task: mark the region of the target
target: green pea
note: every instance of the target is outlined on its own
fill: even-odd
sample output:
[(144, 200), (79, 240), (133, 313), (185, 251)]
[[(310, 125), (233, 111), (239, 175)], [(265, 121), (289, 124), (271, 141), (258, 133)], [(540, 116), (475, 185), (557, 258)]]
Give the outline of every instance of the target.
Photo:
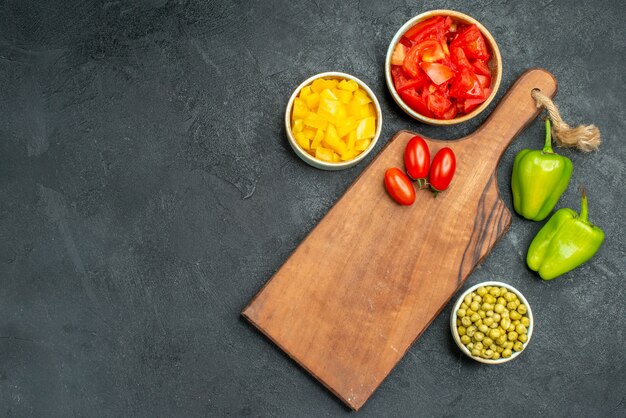
[(492, 339), (488, 337), (485, 337), (482, 342), (483, 342), (484, 345), (488, 347), (492, 345), (494, 343)]
[(478, 320), (475, 322), (476, 327), (477, 326), (482, 325), (483, 323), (482, 318)]
[(481, 310), (479, 311), (478, 312), (479, 316), (484, 319), (486, 316), (486, 312), (482, 310)]
[(472, 322), (475, 322), (479, 320), (480, 319), (481, 319), (479, 314), (477, 313), (473, 313), (475, 314), (472, 314), (470, 318)]
[(509, 349), (512, 350), (514, 343), (511, 341), (507, 341), (504, 346), (504, 347)]
[(485, 333), (489, 332), (489, 328), (488, 326), (484, 324), (480, 324), (479, 326), (478, 324), (478, 330), (483, 333)]
[(467, 349), (471, 351), (474, 347), (474, 343), (472, 342), (468, 343), (470, 344), (466, 344)]
[(489, 294), (488, 294), (484, 296), (483, 301), (483, 302), (491, 304), (495, 303), (496, 299), (495, 297)]
[(504, 298), (504, 297), (501, 296), (497, 298), (496, 304), (500, 304), (504, 306), (508, 303), (507, 302)]
[(498, 323), (494, 321), (490, 326), (490, 328), (494, 329), (498, 328)]
[(484, 349), (484, 347), (482, 343), (481, 342), (477, 342), (474, 344), (474, 348), (478, 350), (480, 350)]
[(472, 356), (479, 357), (481, 353), (481, 351), (475, 348), (471, 350), (471, 352)]
[(480, 303), (482, 301), (482, 297), (479, 295), (474, 295), (472, 299), (475, 303), (476, 302)]
[(505, 309), (505, 308), (501, 303), (500, 305), (499, 303), (494, 306), (494, 311), (499, 314), (501, 314)]
[(497, 329), (492, 329), (489, 331), (489, 335), (492, 339), (497, 340), (501, 335), (500, 331)]
[(494, 350), (498, 353), (502, 353), (504, 349), (502, 346), (496, 346), (496, 350)]
[(518, 334), (519, 335), (526, 334), (527, 332), (527, 330), (525, 326), (521, 323), (516, 326), (516, 331)]
[(481, 287), (478, 288), (476, 292), (477, 292), (478, 295), (483, 296), (487, 293), (487, 292), (486, 288), (481, 286)]
[(515, 325), (513, 324), (511, 324), (507, 330), (507, 332), (511, 332), (515, 331)]
[(492, 317), (488, 317), (483, 320), (484, 325), (489, 326), (491, 326), (494, 322), (493, 318)]
[(468, 345), (471, 341), (471, 339), (470, 337), (466, 335), (462, 335), (460, 339), (461, 339), (461, 341), (464, 345)]
[(503, 358), (506, 358), (511, 357), (512, 353), (511, 349), (506, 348), (508, 349), (503, 350), (502, 355)]
[(512, 321), (512, 323), (515, 327), (516, 326), (520, 324), (520, 320), (519, 319), (517, 320)]
[(500, 292), (501, 294), (500, 288), (497, 287), (493, 287), (489, 292), (489, 294), (495, 297), (496, 297), (500, 296)]
[(493, 310), (489, 310), (486, 312), (486, 316), (488, 317), (492, 317), (494, 315), (494, 311)]
[(478, 311), (480, 307), (480, 304), (478, 302), (474, 301), (470, 303), (470, 309), (474, 311)]
[(508, 329), (511, 324), (511, 322), (510, 318), (502, 318), (501, 322), (500, 320), (500, 325), (501, 325), (503, 329)]
[(501, 334), (499, 338), (497, 340), (497, 344), (500, 346), (504, 347), (504, 346), (507, 342), (507, 335), (505, 334)]
[(511, 302), (518, 298), (517, 297), (514, 292), (509, 292), (507, 291), (504, 295), (504, 297), (507, 302)]
[(498, 360), (500, 357), (500, 353), (496, 351), (493, 354), (492, 359), (494, 360)]
[(466, 310), (464, 309), (459, 309), (457, 312), (457, 317), (462, 318), (466, 315)]
[(463, 326), (459, 326), (457, 329), (458, 334), (461, 336), (465, 335), (466, 333), (466, 328)]
[(527, 334), (523, 334), (518, 336), (518, 341), (523, 342), (521, 343), (526, 343), (528, 340), (528, 336)]
[(469, 308), (468, 304), (467, 304), (464, 302), (463, 302), (460, 307), (462, 309), (467, 309)]
[(483, 354), (483, 358), (487, 359), (491, 359), (493, 357), (494, 351), (490, 349), (486, 349)]
[(470, 338), (471, 337), (475, 334), (476, 330), (476, 327), (472, 325), (468, 327), (467, 326), (466, 332), (466, 336), (467, 334)]
[(522, 317), (521, 320), (520, 320), (523, 325), (528, 328), (530, 325), (530, 319), (527, 317)]
[(517, 308), (517, 312), (523, 315), (527, 313), (527, 306), (523, 304), (520, 304)]
[(485, 311), (492, 310), (493, 310), (493, 305), (489, 303), (483, 303), (481, 308)]
[(514, 310), (513, 309), (510, 313), (510, 318), (513, 320), (520, 320), (522, 316), (516, 311)]
[(514, 331), (512, 331), (508, 333), (508, 340), (511, 341), (516, 341), (518, 337), (518, 333)]
[(517, 352), (522, 351), (523, 349), (523, 344), (520, 342), (518, 341), (514, 343), (513, 350)]
[(509, 311), (515, 311), (517, 306), (516, 306), (514, 301), (510, 301), (512, 302), (508, 302), (506, 306)]
[(469, 306), (471, 304), (472, 300), (472, 296), (469, 294), (464, 297), (464, 302)]
[(461, 321), (462, 325), (466, 327), (470, 326), (472, 323), (471, 319), (469, 317), (465, 316), (461, 319)]
[(499, 323), (501, 319), (501, 315), (496, 313), (494, 313), (494, 315), (492, 317), (494, 321), (494, 322)]
[(475, 341), (481, 342), (484, 338), (484, 334), (481, 332), (476, 332), (473, 337)]
[(508, 290), (506, 287), (500, 287), (500, 296), (504, 295)]

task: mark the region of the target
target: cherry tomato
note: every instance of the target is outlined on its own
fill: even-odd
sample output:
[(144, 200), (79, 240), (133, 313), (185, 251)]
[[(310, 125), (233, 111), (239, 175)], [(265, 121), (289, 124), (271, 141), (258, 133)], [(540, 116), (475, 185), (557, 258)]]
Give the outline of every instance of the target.
[(429, 183), (436, 194), (447, 189), (454, 175), (456, 167), (456, 160), (454, 152), (449, 147), (444, 147), (438, 151), (432, 161), (429, 176)]
[[(428, 146), (425, 140), (419, 136), (414, 136), (407, 144), (404, 154), (405, 167), (408, 175), (411, 179), (416, 180), (426, 179), (427, 178), (430, 166), (430, 154)], [(422, 180), (418, 183), (422, 186)]]
[(384, 180), (386, 188), (389, 194), (398, 204), (410, 206), (415, 200), (416, 195), (412, 184), (406, 174), (398, 168), (394, 167), (389, 169), (386, 171)]

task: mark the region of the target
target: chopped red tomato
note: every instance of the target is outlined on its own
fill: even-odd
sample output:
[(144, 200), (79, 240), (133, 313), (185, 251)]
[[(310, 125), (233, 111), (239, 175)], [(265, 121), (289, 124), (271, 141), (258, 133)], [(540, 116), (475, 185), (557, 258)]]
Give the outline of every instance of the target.
[(480, 60), (476, 60), (472, 61), (472, 66), (475, 73), (481, 75), (490, 76), (491, 72), (488, 65), (486, 61)]
[(480, 84), (483, 89), (489, 88), (489, 87), (491, 84), (491, 78), (492, 77), (479, 74), (476, 74), (476, 76)]
[(418, 23), (407, 31), (404, 35), (407, 38), (412, 40), (417, 43), (426, 39), (438, 39), (443, 37), (446, 31), (446, 19), (442, 16), (437, 16)]
[(454, 77), (454, 71), (449, 67), (445, 65), (437, 63), (426, 62), (422, 62), (420, 65), (421, 67), (428, 76), (435, 84), (440, 85), (445, 82)]
[(435, 91), (427, 95), (427, 100), (426, 104), (429, 110), (438, 118), (443, 118), (443, 116), (446, 112), (452, 105), (451, 101), (447, 98), (441, 92)]
[(471, 25), (461, 32), (458, 35), (451, 44), (452, 47), (457, 46), (462, 48), (468, 58), (473, 59), (489, 59), (489, 53), (485, 41), (480, 31), (476, 25)]
[(492, 79), (488, 64), (490, 53), (484, 38), (477, 26), (464, 24), (448, 16), (437, 16), (418, 23), (408, 30), (401, 38), (395, 52), (391, 70), (394, 86), (404, 103), (422, 115), (441, 119), (451, 119), (475, 109), (490, 96)]
[(410, 107), (417, 112), (422, 115), (429, 117), (433, 117), (433, 113), (429, 110), (425, 101), (422, 97), (415, 89), (411, 88), (400, 92), (398, 92), (403, 101)]

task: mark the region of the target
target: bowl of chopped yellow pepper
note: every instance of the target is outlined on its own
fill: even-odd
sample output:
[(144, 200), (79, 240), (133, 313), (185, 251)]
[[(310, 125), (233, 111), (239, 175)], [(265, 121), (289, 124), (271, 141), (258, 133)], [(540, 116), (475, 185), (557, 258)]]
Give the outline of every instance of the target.
[(285, 115), (285, 126), (290, 145), (299, 157), (312, 166), (323, 170), (339, 170), (354, 166), (364, 159), (374, 147), (380, 135), (382, 124), (382, 114), (379, 102), (373, 92), (364, 82), (349, 74), (338, 72), (326, 72), (312, 76), (300, 84), (289, 99)]

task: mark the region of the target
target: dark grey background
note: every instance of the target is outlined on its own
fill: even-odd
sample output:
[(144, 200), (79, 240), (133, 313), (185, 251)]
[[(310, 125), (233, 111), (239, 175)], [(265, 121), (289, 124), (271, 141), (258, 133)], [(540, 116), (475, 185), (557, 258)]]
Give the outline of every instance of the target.
[[(579, 208), (578, 186), (589, 187), (591, 219), (607, 232), (605, 244), (591, 262), (560, 279), (544, 283), (525, 267), (526, 246), (542, 225), (514, 216), (511, 230), (464, 285), (495, 279), (514, 284), (528, 297), (536, 317), (536, 331), (526, 352), (517, 360), (501, 367), (484, 367), (463, 357), (450, 338), (448, 305), (363, 408), (361, 416), (492, 416), (507, 413), (523, 416), (626, 416), (626, 221), (625, 79), (626, 9), (619, 1), (473, 2), (384, 2), (74, 1), (0, 1), (0, 415), (17, 416), (245, 416), (348, 416), (348, 409), (239, 317), (244, 306), (396, 131), (411, 128), (431, 137), (456, 138), (473, 131), (493, 109), (460, 126), (440, 128), (421, 125), (403, 114), (391, 99), (384, 84), (383, 63), (389, 40), (408, 18), (432, 8), (452, 8), (480, 19), (498, 41), (504, 62), (504, 76), (498, 100), (523, 70), (537, 66), (551, 70), (560, 82), (557, 100), (567, 121), (597, 123), (605, 141), (598, 153), (561, 152), (574, 160), (574, 177), (557, 207)], [(323, 172), (307, 166), (289, 149), (282, 124), (285, 103), (295, 86), (314, 73), (338, 69), (360, 77), (378, 94), (384, 113), (383, 133), (375, 151), (364, 164), (341, 172)], [(522, 148), (542, 146), (544, 126), (536, 120), (506, 152), (498, 169), (500, 194), (511, 207), (509, 185), (513, 156)]]

